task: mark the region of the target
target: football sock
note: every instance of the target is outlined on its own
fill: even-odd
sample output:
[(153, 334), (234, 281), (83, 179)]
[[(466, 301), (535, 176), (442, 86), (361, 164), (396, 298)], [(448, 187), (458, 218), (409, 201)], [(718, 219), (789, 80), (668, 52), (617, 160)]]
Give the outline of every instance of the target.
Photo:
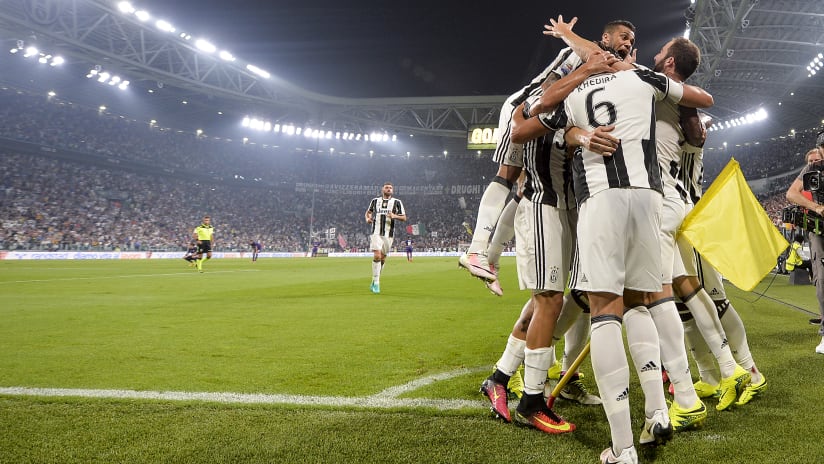
[(380, 261), (373, 261), (372, 264), (372, 281), (375, 283), (379, 283), (380, 279), (381, 270), (382, 266)]
[(646, 417), (652, 417), (656, 410), (667, 408), (663, 388), (661, 370), (661, 357), (659, 340), (655, 325), (648, 309), (644, 306), (636, 306), (625, 312), (623, 321), (626, 332), (628, 348), (638, 375), (640, 384), (645, 396), (645, 409)]
[(684, 322), (685, 341), (688, 349), (692, 355), (697, 367), (699, 376), (701, 380), (712, 385), (719, 385), (721, 378), (720, 372), (717, 366), (715, 357), (707, 345), (696, 325), (694, 319), (691, 318)]
[(722, 377), (725, 378), (732, 376), (735, 369), (736, 363), (733, 357), (720, 321), (714, 304), (709, 296), (703, 288), (699, 288), (692, 296), (685, 299), (684, 303), (688, 308), (694, 319), (697, 327), (715, 357), (719, 367)]
[(517, 369), (524, 361), (526, 344), (526, 340), (521, 340), (510, 334), (505, 350), (501, 357), (497, 363), (496, 368), (508, 376), (512, 376)]
[(524, 393), (529, 394), (543, 394), (549, 368), (554, 360), (554, 351), (551, 347), (533, 349), (525, 348), (524, 353)]
[(672, 298), (667, 298), (650, 304), (649, 310), (655, 324), (659, 337), (661, 356), (661, 361), (667, 370), (668, 376), (673, 385), (675, 401), (679, 406), (690, 407), (695, 404), (698, 399), (694, 389), (685, 348), (684, 329), (675, 304)]
[(505, 205), (506, 198), (511, 190), (512, 184), (499, 176), (496, 176), (486, 189), (481, 199), (478, 211), (478, 215), (471, 243), (467, 253), (484, 253), (487, 248), (491, 234)]
[(495, 227), (495, 231), (487, 248), (487, 256), (488, 262), (497, 266), (499, 262), (501, 254), (505, 245), (514, 238), (514, 219), (519, 197), (516, 196), (506, 204), (499, 218)]
[(610, 427), (613, 449), (623, 449), (633, 445), (633, 436), (631, 424), (629, 398), (629, 383), (630, 375), (622, 335), (621, 318), (609, 315), (593, 317), (590, 330), (591, 360), (594, 375)]

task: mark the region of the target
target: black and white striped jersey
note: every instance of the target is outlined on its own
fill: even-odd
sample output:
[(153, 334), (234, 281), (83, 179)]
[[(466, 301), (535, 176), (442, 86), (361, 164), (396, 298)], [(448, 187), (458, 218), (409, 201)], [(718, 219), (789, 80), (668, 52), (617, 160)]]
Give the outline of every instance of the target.
[(656, 148), (661, 174), (665, 197), (679, 198), (684, 202), (688, 201), (685, 185), (679, 177), (679, 168), (681, 160), (681, 146), (686, 143), (680, 123), (680, 106), (668, 99), (656, 102)]
[(703, 176), (704, 172), (703, 165), (703, 148), (693, 146), (685, 142), (681, 145), (678, 180), (684, 185), (688, 196), (688, 200), (694, 204), (698, 202), (702, 196), (703, 192)]
[(655, 144), (656, 117), (655, 103), (667, 97), (677, 103), (683, 95), (683, 85), (674, 81), (659, 73), (641, 69), (636, 69), (610, 74), (593, 75), (580, 84), (565, 100), (564, 111), (567, 120), (565, 126), (575, 126), (590, 131), (600, 126), (615, 125), (612, 135), (621, 141), (613, 156), (603, 156), (584, 149), (573, 158), (573, 172), (576, 197), (579, 205), (595, 193), (612, 188), (647, 188), (663, 193), (660, 169), (658, 163)]
[(564, 210), (573, 210), (577, 208), (572, 185), (572, 159), (566, 157), (566, 145), (564, 141), (564, 130), (554, 131), (536, 139), (535, 143), (526, 145), (524, 152), (524, 170), (528, 179), (524, 190), (524, 197), (536, 203), (546, 204)]
[(382, 197), (376, 197), (371, 200), (368, 211), (372, 213), (373, 220), (371, 227), (370, 235), (376, 234), (390, 238), (394, 238), (395, 220), (388, 217), (389, 212), (398, 215), (405, 215), (405, 210), (401, 201), (393, 197), (387, 199)]

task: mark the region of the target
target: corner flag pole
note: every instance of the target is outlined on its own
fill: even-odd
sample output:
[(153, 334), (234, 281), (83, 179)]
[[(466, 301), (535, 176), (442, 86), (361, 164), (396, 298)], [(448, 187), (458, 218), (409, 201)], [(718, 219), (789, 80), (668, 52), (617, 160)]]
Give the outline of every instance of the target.
[(576, 374), (578, 368), (585, 358), (589, 355), (590, 349), (590, 342), (587, 343), (578, 356), (552, 391), (547, 401), (548, 407), (552, 408), (556, 398), (558, 397), (561, 391), (569, 381), (572, 376)]

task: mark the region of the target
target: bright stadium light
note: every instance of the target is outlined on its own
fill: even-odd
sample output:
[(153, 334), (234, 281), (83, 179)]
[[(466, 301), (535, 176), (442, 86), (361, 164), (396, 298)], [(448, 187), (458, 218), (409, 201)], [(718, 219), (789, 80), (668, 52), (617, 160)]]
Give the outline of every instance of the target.
[(126, 14), (130, 14), (135, 12), (136, 11), (133, 5), (129, 2), (125, 1), (122, 1), (117, 4), (118, 8), (122, 13)]
[(151, 16), (147, 11), (143, 10), (139, 10), (134, 13), (135, 15), (140, 21), (145, 22), (151, 19)]
[(270, 73), (256, 66), (251, 64), (247, 64), (246, 69), (255, 74), (266, 79), (270, 78)]
[(161, 20), (156, 21), (155, 26), (161, 31), (170, 33), (174, 33), (176, 29), (173, 25), (166, 21), (161, 19)]
[(50, 63), (50, 66), (54, 67), (55, 66), (59, 66), (65, 63), (65, 59), (61, 56), (54, 56)]
[(721, 121), (717, 124), (712, 126), (708, 131), (715, 131), (752, 124), (767, 119), (768, 115), (767, 111), (763, 108), (759, 108), (758, 110), (739, 117), (730, 119), (725, 121)]
[(39, 55), (39, 51), (36, 47), (32, 46), (30, 46), (25, 49), (24, 57), (27, 58), (31, 56)]
[(217, 49), (217, 47), (211, 43), (203, 39), (196, 39), (195, 45), (198, 49), (207, 53), (214, 53)]
[(234, 62), (236, 59), (230, 52), (223, 50), (219, 52), (218, 56), (223, 60), (229, 62)]

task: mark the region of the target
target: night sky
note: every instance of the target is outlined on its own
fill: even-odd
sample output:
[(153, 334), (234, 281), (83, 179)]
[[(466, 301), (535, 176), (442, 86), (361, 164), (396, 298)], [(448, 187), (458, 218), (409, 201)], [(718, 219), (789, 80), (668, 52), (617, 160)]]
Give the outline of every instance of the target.
[(135, 7), (147, 9), (155, 18), (167, 19), (180, 30), (209, 40), (220, 48), (227, 49), (240, 59), (251, 62), (278, 76), (314, 92), (344, 97), (397, 97), (475, 95), (507, 95), (521, 87), (542, 69), (564, 45), (561, 41), (540, 34), (548, 18), (563, 14), (566, 19), (580, 16), (575, 31), (587, 38), (599, 39), (603, 23), (613, 19), (627, 19), (636, 25), (639, 62), (650, 64), (654, 55), (667, 40), (683, 33), (689, 0), (667, 1), (634, 0), (608, 3), (592, 1), (564, 2), (440, 1), (395, 2), (379, 1), (286, 1), (149, 0), (133, 2)]

